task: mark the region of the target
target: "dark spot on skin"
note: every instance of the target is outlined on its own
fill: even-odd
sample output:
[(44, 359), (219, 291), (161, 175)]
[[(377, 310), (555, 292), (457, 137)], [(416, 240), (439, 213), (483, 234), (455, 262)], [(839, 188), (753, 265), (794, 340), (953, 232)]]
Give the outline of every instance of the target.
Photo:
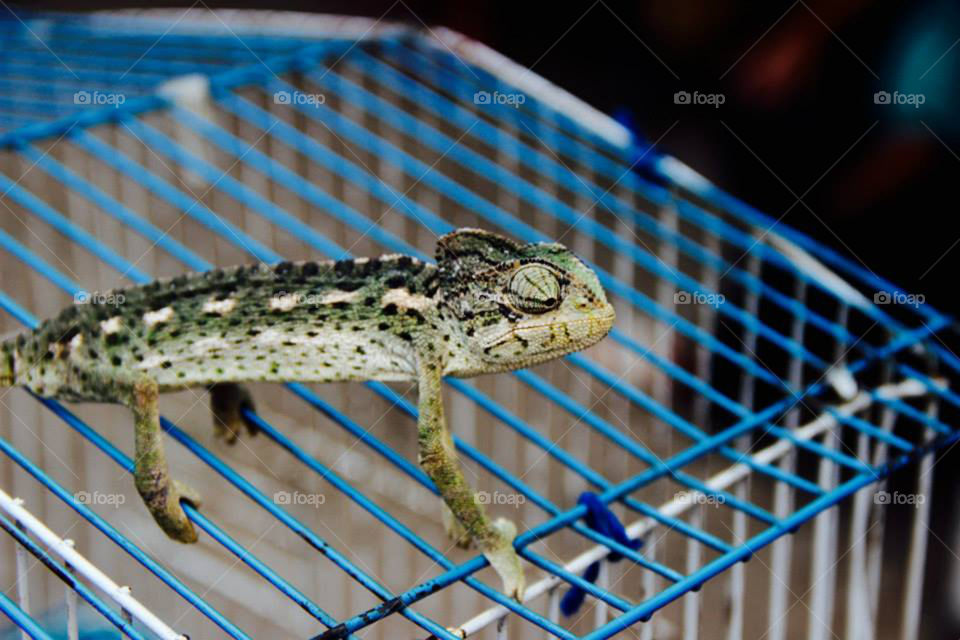
[(389, 288), (397, 288), (401, 287), (405, 285), (407, 281), (406, 277), (402, 275), (395, 275), (388, 278), (385, 282), (385, 286)]
[(88, 356), (92, 359), (98, 359), (98, 354), (93, 348), (89, 348), (88, 351)]
[(172, 367), (172, 362), (169, 361), (165, 361), (161, 363), (161, 367), (165, 369)]
[(215, 369), (217, 374), (221, 375), (224, 373), (224, 369), (219, 367)]
[(295, 346), (295, 343), (291, 341), (283, 341), (281, 344), (284, 346)]
[(466, 334), (468, 337), (472, 337), (475, 333), (475, 329), (472, 327), (471, 327), (467, 329)]
[(364, 347), (358, 345), (355, 350), (358, 354), (362, 355), (366, 355), (366, 351), (362, 348)]
[(177, 377), (179, 378), (183, 378), (185, 377), (185, 373), (184, 371), (180, 371), (177, 373)]
[(378, 329), (382, 331), (387, 331), (390, 327), (389, 323), (383, 322), (382, 322), (378, 324)]
[(365, 328), (361, 325), (354, 325), (351, 330), (355, 332), (358, 332), (363, 330)]
[(249, 336), (256, 336), (260, 334), (260, 331), (256, 329), (250, 329), (245, 333)]
[(363, 281), (355, 280), (348, 281), (342, 281), (337, 284), (337, 289), (347, 292), (352, 292), (363, 287), (365, 283)]
[(293, 267), (292, 263), (288, 261), (284, 261), (276, 265), (275, 270), (276, 274), (285, 274), (290, 272)]
[(383, 315), (390, 316), (396, 315), (398, 311), (397, 304), (391, 303), (383, 307), (382, 311)]
[(413, 262), (412, 258), (409, 256), (401, 256), (397, 261), (398, 266), (404, 269), (406, 269), (412, 266)]
[(373, 306), (376, 302), (376, 298), (369, 296), (364, 299), (363, 304), (366, 306)]
[(410, 317), (415, 319), (417, 324), (423, 324), (425, 321), (425, 319), (421, 313), (416, 309), (411, 308), (406, 310), (406, 315)]
[[(398, 337), (406, 341), (411, 341), (413, 340), (413, 336), (409, 332), (405, 331), (398, 333)], [(428, 346), (432, 347), (432, 344)]]
[(181, 334), (181, 330), (179, 329), (174, 329), (174, 330), (170, 332), (169, 336), (172, 338), (176, 338), (180, 336)]
[(316, 337), (319, 335), (318, 332), (314, 331), (309, 331), (305, 334), (309, 337), (314, 338), (312, 337)]
[(243, 318), (239, 316), (235, 316), (230, 318), (228, 322), (230, 326), (237, 326), (243, 323)]
[(450, 338), (450, 335), (448, 334), (444, 334), (442, 338), (444, 342), (449, 342)]
[(344, 301), (340, 301), (333, 303), (333, 305), (332, 305), (335, 309), (342, 310), (347, 308), (348, 307), (348, 303)]
[(351, 260), (337, 260), (334, 265), (334, 270), (337, 275), (342, 276), (350, 274), (353, 270), (354, 266), (354, 262)]
[(123, 363), (120, 357), (116, 355), (113, 355), (111, 359), (111, 363), (115, 366), (119, 366)]
[(317, 274), (319, 270), (319, 266), (314, 262), (308, 262), (303, 265), (302, 273), (306, 276), (313, 276)]
[(136, 361), (141, 362), (144, 360), (144, 356), (143, 355), (138, 353), (139, 354), (135, 354), (134, 357)]

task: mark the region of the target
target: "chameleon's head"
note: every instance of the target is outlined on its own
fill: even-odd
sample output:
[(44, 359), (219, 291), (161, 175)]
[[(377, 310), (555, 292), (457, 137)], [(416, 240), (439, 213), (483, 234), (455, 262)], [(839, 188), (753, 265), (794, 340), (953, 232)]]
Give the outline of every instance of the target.
[(615, 316), (595, 273), (575, 255), (562, 245), (553, 243), (519, 244), (503, 236), (477, 229), (461, 229), (440, 237), (436, 250), (444, 305), (457, 316), (463, 339), (474, 357), (484, 363), (484, 369), (489, 371), (522, 368), (588, 347), (603, 338), (611, 329)]

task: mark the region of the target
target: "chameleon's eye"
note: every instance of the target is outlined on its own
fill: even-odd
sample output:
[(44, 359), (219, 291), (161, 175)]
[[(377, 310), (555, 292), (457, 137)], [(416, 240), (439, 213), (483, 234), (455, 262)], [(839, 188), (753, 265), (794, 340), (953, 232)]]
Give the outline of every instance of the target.
[(515, 272), (509, 283), (509, 291), (512, 304), (519, 310), (528, 313), (538, 314), (547, 312), (557, 307), (560, 301), (560, 284), (555, 274), (549, 269), (541, 265), (531, 264), (522, 267)]

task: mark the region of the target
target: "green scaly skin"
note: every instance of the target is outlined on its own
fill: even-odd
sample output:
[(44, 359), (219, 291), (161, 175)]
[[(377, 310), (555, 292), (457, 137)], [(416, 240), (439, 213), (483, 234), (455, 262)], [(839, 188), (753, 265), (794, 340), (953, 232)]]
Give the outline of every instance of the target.
[(179, 503), (183, 499), (199, 507), (198, 494), (169, 477), (157, 407), (158, 394), (190, 387), (208, 387), (217, 431), (231, 442), (242, 428), (256, 429), (244, 419), (243, 408), (254, 409), (249, 393), (237, 383), (250, 381), (305, 382), (417, 380), (419, 387), (419, 461), (439, 490), (453, 518), (445, 518), (449, 534), (461, 542), (474, 542), (503, 579), (506, 593), (520, 600), (524, 587), (523, 570), (512, 543), (517, 529), (505, 518), (491, 522), (459, 468), (444, 418), (441, 388), (441, 376), (467, 377), (528, 367), (592, 345), (610, 332), (615, 316), (593, 271), (560, 244), (521, 244), (487, 231), (462, 229), (439, 238), (436, 266), (402, 255), (332, 262), (307, 262), (244, 266), (186, 275), (93, 297), (90, 303), (73, 305), (32, 332), (0, 345), (0, 386), (23, 385), (40, 395), (66, 400), (119, 403), (130, 407), (135, 417), (135, 484), (151, 514), (169, 536), (188, 543), (198, 536)]

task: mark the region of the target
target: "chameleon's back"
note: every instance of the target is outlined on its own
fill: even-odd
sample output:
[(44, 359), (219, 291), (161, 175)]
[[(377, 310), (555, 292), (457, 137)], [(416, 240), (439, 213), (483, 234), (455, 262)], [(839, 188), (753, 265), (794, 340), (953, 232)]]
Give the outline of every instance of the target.
[[(88, 302), (71, 306), (30, 334), (3, 345), (3, 363), (10, 383), (26, 385), (38, 393), (78, 400), (113, 401), (117, 382), (145, 375), (155, 379), (163, 390), (231, 380), (282, 380), (409, 379), (415, 371), (410, 355), (411, 328), (425, 322), (424, 315), (435, 308), (429, 297), (436, 292), (434, 267), (408, 257), (390, 256), (379, 259), (249, 265), (186, 275), (103, 294), (92, 294)], [(393, 298), (407, 303), (402, 314)], [(410, 308), (410, 301), (420, 301), (420, 311)]]

